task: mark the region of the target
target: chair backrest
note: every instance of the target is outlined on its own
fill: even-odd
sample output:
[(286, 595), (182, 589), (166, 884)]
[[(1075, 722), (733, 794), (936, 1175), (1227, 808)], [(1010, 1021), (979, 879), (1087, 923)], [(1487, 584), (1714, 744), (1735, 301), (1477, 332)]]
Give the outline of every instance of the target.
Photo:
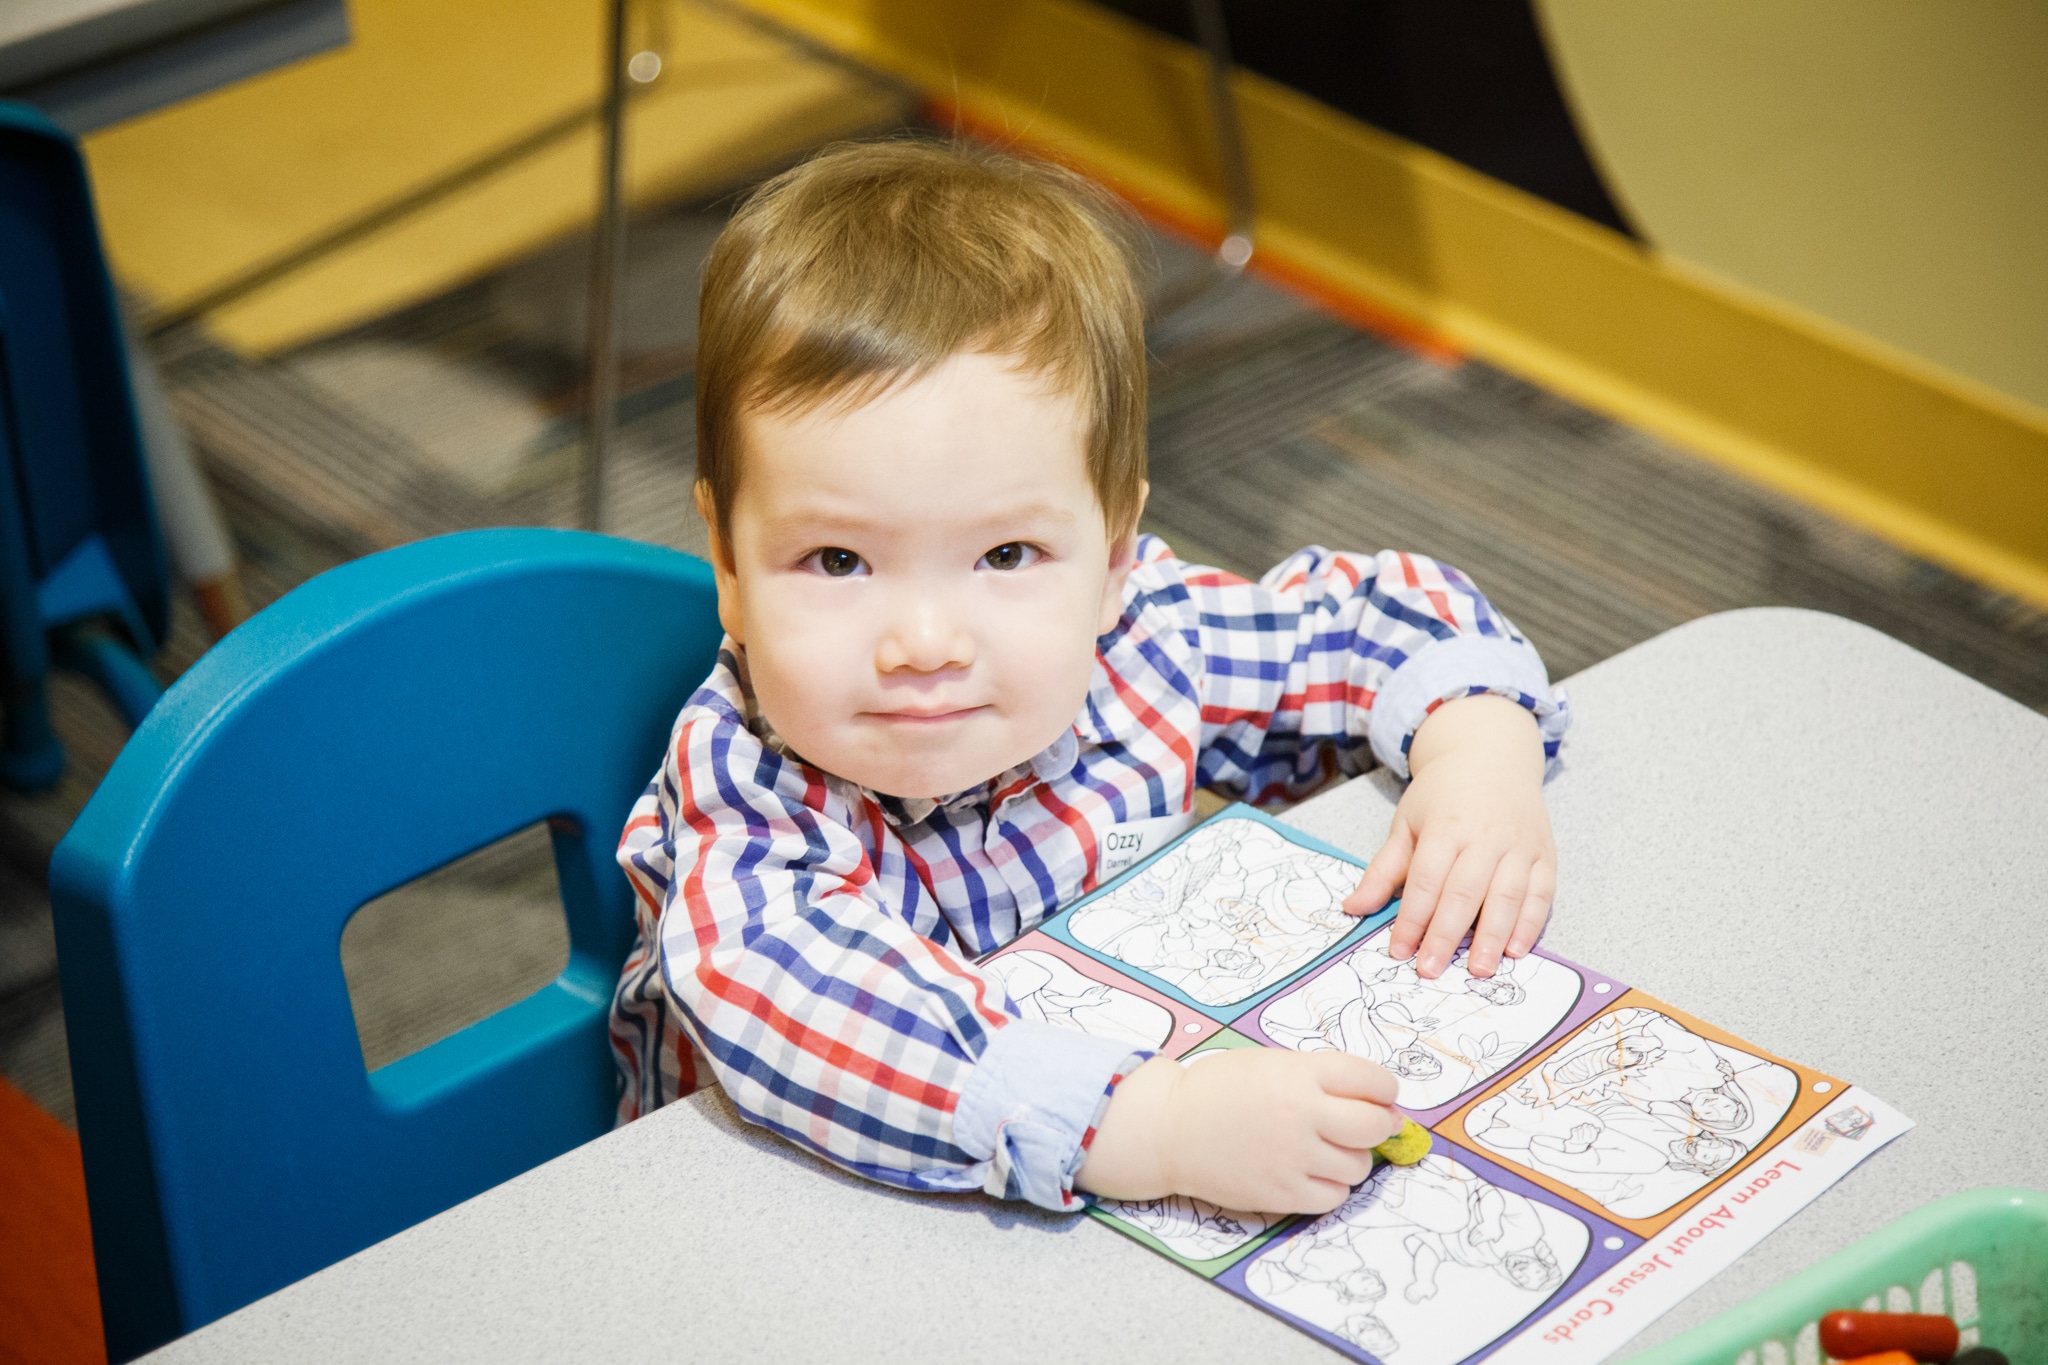
[(0, 101), (0, 462), (10, 477), (0, 496), (0, 590), (21, 610), (38, 597), (44, 625), (108, 611), (120, 615), (146, 654), (165, 637), (168, 570), (154, 513), (129, 380), (124, 337), (103, 255), (84, 166), (73, 139), (28, 105)]
[[(207, 1322), (609, 1129), (616, 1099), (605, 1017), (633, 932), (632, 892), (611, 857), (628, 810), (657, 768), (673, 718), (712, 665), (720, 637), (710, 568), (680, 552), (575, 531), (495, 530), (450, 535), (370, 556), (311, 580), (231, 633), (172, 687), (131, 740), (54, 856), (50, 878), (108, 1348), (118, 1360)], [(374, 1073), (366, 1073), (338, 951), (344, 923), (365, 902), (538, 820), (550, 819), (572, 953), (556, 982), (496, 1015)]]

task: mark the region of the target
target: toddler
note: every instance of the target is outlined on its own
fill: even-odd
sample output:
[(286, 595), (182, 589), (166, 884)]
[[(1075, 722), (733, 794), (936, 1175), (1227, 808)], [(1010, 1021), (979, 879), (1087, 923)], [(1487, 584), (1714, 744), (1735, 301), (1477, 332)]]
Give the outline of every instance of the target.
[(1568, 718), (1535, 651), (1460, 573), (1415, 554), (1301, 551), (1255, 583), (1183, 562), (1137, 528), (1146, 495), (1144, 314), (1117, 208), (1076, 176), (994, 154), (902, 142), (837, 148), (768, 183), (741, 207), (708, 258), (700, 303), (697, 503), (708, 525), (724, 641), (716, 666), (678, 718), (663, 763), (626, 825), (618, 856), (638, 895), (639, 937), (615, 995), (611, 1030), (624, 1078), (622, 1122), (693, 1090), (707, 1065), (742, 1115), (857, 1173), (910, 1190), (978, 1190), (1066, 1210), (1090, 1194), (1132, 1200), (1182, 1194), (1259, 1212), (1326, 1212), (1371, 1170), (1370, 1148), (1400, 1128), (1391, 1074), (1346, 1052), (1239, 1049), (1191, 1069), (1126, 1044), (1016, 1016), (1002, 988), (973, 964), (1191, 825), (1198, 786), (1267, 802), (1380, 762), (1410, 780), (1389, 835), (1345, 909), (1367, 914), (1407, 887), (1390, 951), (1436, 977), (1470, 929), (1469, 969), (1480, 977), (1534, 945), (1553, 895), (1554, 855), (1540, 781)]

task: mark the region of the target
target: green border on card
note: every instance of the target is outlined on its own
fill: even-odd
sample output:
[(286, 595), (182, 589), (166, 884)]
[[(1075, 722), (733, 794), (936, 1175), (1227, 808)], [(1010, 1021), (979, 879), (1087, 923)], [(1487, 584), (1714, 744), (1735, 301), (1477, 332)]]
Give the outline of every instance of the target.
[(1177, 1060), (1185, 1061), (1202, 1053), (1217, 1050), (1267, 1046), (1246, 1035), (1225, 1026), (1187, 1051), (1178, 1055)]
[[(1218, 1257), (1198, 1261), (1187, 1258), (1174, 1251), (1155, 1237), (1096, 1206), (1087, 1211), (1098, 1220), (1163, 1256), (1205, 1278), (1213, 1279), (1247, 1256), (1253, 1255), (1301, 1220), (1298, 1215), (1286, 1216), (1235, 1250)], [(1264, 1047), (1258, 1041), (1225, 1027), (1178, 1057), (1183, 1062), (1199, 1054), (1212, 1051)]]
[(1287, 1215), (1238, 1248), (1219, 1257), (1198, 1261), (1181, 1256), (1152, 1235), (1098, 1207), (1092, 1206), (1087, 1211), (1091, 1217), (1175, 1263), (1211, 1281), (1242, 1260), (1259, 1252), (1302, 1220), (1300, 1215)]

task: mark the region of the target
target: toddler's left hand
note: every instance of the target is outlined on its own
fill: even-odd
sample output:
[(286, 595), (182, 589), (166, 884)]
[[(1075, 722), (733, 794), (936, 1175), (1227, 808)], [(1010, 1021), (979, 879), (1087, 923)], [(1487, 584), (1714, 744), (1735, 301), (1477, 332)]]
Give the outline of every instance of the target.
[(1443, 704), (1423, 722), (1410, 747), (1411, 782), (1398, 806), (1390, 833), (1343, 908), (1355, 916), (1377, 911), (1406, 883), (1402, 903), (1391, 931), (1390, 954), (1399, 961), (1415, 955), (1419, 976), (1434, 979), (1446, 969), (1465, 934), (1477, 924), (1465, 966), (1475, 977), (1491, 976), (1503, 953), (1516, 958), (1531, 950), (1545, 923), (1555, 888), (1556, 854), (1541, 787), (1545, 763), (1541, 738), (1531, 713), (1508, 698), (1480, 694)]

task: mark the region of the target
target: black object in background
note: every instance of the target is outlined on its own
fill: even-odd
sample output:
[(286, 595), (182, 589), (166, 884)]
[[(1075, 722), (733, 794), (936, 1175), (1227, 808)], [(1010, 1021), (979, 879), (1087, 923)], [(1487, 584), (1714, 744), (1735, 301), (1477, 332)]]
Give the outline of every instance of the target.
[[(1235, 62), (1396, 135), (1409, 139), (1617, 231), (1634, 235), (1604, 186), (1570, 118), (1528, 0), (1222, 0)], [(1188, 42), (1196, 41), (1187, 0), (1097, 0), (1109, 8)]]

